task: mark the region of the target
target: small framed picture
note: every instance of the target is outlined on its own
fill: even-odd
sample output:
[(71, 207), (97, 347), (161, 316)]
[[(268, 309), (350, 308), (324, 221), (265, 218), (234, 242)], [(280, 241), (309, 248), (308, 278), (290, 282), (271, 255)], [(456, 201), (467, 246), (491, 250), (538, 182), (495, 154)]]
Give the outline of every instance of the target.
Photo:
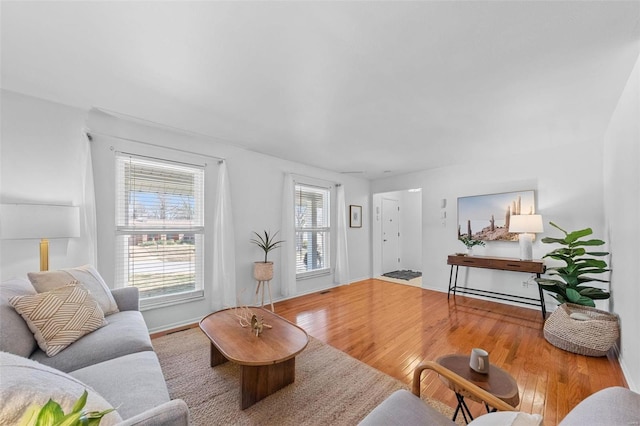
[(350, 205), (350, 227), (353, 228), (361, 228), (362, 226), (362, 206), (354, 205)]

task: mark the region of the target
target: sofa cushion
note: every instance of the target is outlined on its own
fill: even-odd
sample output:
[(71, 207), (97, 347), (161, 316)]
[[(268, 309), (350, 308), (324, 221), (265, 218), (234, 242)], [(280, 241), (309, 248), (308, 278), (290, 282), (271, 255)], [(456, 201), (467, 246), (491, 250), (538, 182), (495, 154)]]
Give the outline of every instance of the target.
[(103, 279), (96, 269), (91, 264), (78, 267), (55, 271), (33, 272), (27, 273), (30, 280), (37, 292), (46, 292), (68, 284), (72, 281), (76, 280), (84, 286), (89, 291), (99, 304), (105, 315), (110, 315), (118, 311), (118, 307), (108, 287)]
[(107, 324), (106, 323), (102, 309), (86, 290), (81, 285), (72, 284), (34, 295), (14, 296), (8, 301), (24, 319), (34, 335), (40, 347), (50, 357), (54, 356), (81, 337)]
[(37, 293), (27, 279), (14, 278), (0, 283), (0, 325), (0, 351), (7, 352), (25, 357), (29, 357), (38, 346), (35, 337), (22, 317), (13, 307), (9, 302), (10, 298), (15, 296), (34, 295)]
[(638, 419), (640, 419), (640, 394), (622, 387), (610, 387), (599, 391), (586, 398), (570, 411), (564, 419), (559, 424), (559, 426), (590, 425), (629, 425), (638, 424)]
[(109, 403), (118, 408), (118, 413), (125, 419), (131, 417), (160, 405), (170, 400), (161, 368), (155, 352), (146, 351), (128, 355), (89, 366), (69, 373), (72, 376), (89, 385), (104, 397)]
[(76, 370), (97, 363), (132, 353), (153, 350), (147, 327), (141, 313), (137, 311), (124, 311), (106, 317), (107, 325), (83, 337), (53, 357), (49, 357), (40, 349), (35, 350), (31, 358), (42, 363), (66, 372)]
[(394, 425), (411, 426), (415, 425), (456, 426), (451, 420), (427, 404), (412, 393), (406, 390), (398, 390), (392, 394), (363, 419), (360, 425), (378, 425), (383, 426)]
[[(44, 405), (50, 398), (60, 404), (64, 412), (68, 413), (77, 399), (87, 390), (88, 396), (84, 411), (101, 411), (114, 407), (88, 385), (69, 375), (25, 358), (4, 352), (0, 352), (0, 375), (2, 379), (0, 389), (0, 418), (3, 424), (17, 424), (26, 409), (33, 404)], [(102, 419), (101, 426), (116, 424), (122, 420), (121, 416), (116, 412), (111, 412)]]

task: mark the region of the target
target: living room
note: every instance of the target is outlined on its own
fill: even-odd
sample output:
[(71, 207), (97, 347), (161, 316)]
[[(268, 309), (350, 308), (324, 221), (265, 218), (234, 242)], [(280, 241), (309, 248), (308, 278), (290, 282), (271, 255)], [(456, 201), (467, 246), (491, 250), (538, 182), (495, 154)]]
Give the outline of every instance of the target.
[[(362, 206), (362, 228), (346, 228), (349, 266), (348, 282), (339, 282), (331, 274), (296, 281), (294, 290), (282, 288), (283, 249), (272, 252), (276, 275), (270, 286), (276, 302), (372, 278), (374, 271), (373, 248), (374, 194), (422, 188), (422, 288), (446, 293), (449, 274), (446, 256), (464, 249), (457, 239), (456, 204), (458, 197), (534, 189), (537, 209), (546, 222), (542, 237), (554, 235), (549, 220), (567, 229), (593, 228), (596, 236), (608, 242), (611, 298), (596, 305), (620, 316), (621, 337), (616, 353), (630, 390), (640, 390), (640, 342), (636, 330), (639, 321), (638, 249), (640, 205), (638, 97), (640, 79), (638, 2), (574, 4), (559, 2), (551, 13), (535, 9), (536, 2), (525, 2), (499, 18), (521, 17), (530, 34), (490, 33), (515, 39), (495, 55), (512, 52), (521, 44), (539, 54), (528, 62), (520, 56), (510, 62), (500, 55), (477, 63), (451, 54), (451, 78), (438, 87), (430, 86), (441, 110), (430, 105), (415, 113), (443, 123), (444, 130), (432, 126), (432, 134), (412, 135), (402, 128), (413, 120), (394, 116), (396, 102), (410, 101), (416, 84), (426, 84), (429, 76), (377, 91), (343, 120), (357, 121), (369, 111), (367, 130), (357, 134), (363, 142), (355, 146), (329, 144), (313, 159), (292, 159), (285, 150), (247, 149), (243, 144), (263, 140), (266, 148), (286, 126), (272, 128), (270, 121), (278, 122), (263, 97), (271, 96), (296, 129), (287, 138), (318, 143), (323, 122), (315, 121), (331, 103), (310, 83), (294, 78), (310, 69), (301, 66), (263, 93), (257, 86), (282, 69), (258, 55), (262, 47), (251, 38), (241, 45), (250, 57), (237, 57), (225, 51), (224, 61), (240, 61), (244, 70), (262, 66), (267, 79), (247, 75), (247, 87), (235, 99), (224, 90), (225, 80), (192, 87), (193, 69), (181, 74), (181, 68), (198, 67), (198, 55), (188, 56), (188, 39), (173, 43), (170, 35), (161, 38), (163, 46), (124, 31), (144, 22), (145, 13), (157, 13), (158, 23), (173, 22), (166, 10), (146, 11), (141, 5), (129, 12), (108, 5), (2, 2), (2, 110), (0, 202), (79, 205), (84, 218), (97, 215), (97, 223), (83, 221), (80, 237), (50, 241), (50, 270), (94, 263), (108, 284), (116, 281), (112, 223), (106, 216), (114, 182), (101, 166), (111, 151), (136, 152), (151, 156), (200, 156), (211, 167), (213, 188), (218, 183), (219, 159), (225, 159), (232, 202), (236, 295), (247, 304), (256, 288), (251, 269), (261, 253), (250, 241), (254, 231), (281, 230), (284, 174), (342, 185), (346, 205)], [(197, 322), (212, 311), (228, 305), (211, 285), (205, 285), (201, 299), (142, 311), (151, 334)], [(36, 240), (1, 240), (0, 280), (38, 270), (39, 255)], [(522, 295), (536, 295), (535, 287), (523, 288), (518, 273), (478, 274), (465, 277), (476, 286), (499, 292), (509, 291), (516, 282)], [(314, 26), (338, 16), (348, 21), (360, 12), (355, 3), (343, 14), (315, 5), (319, 19), (277, 3), (274, 17), (308, 19)], [(137, 61), (122, 63), (118, 52), (126, 51), (128, 41), (167, 50), (183, 60), (178, 67), (173, 57), (144, 66), (147, 52), (136, 52)], [(190, 105), (187, 94), (200, 89), (215, 96), (225, 93), (228, 109), (199, 110)], [(233, 37), (263, 18), (225, 4), (216, 20), (233, 21), (234, 11), (245, 22), (219, 38)], [(518, 257), (518, 244), (497, 242), (475, 249), (479, 255)], [(302, 84), (308, 104), (283, 105), (282, 86)], [(384, 151), (367, 145), (366, 138), (382, 132), (392, 141)], [(533, 245), (534, 258), (540, 259), (549, 249), (537, 238)], [(391, 10), (394, 17), (409, 19), (421, 10)], [(530, 45), (561, 46), (545, 55)], [(407, 164), (392, 164), (391, 153), (404, 155)], [(376, 110), (376, 100), (393, 99), (393, 105)], [(395, 69), (375, 62), (383, 77)], [(579, 40), (567, 41), (575, 28), (583, 31)], [(496, 12), (489, 4), (478, 2), (484, 13)], [(566, 33), (556, 29), (562, 19), (568, 20)], [(204, 281), (211, 283), (213, 272), (208, 264)], [(413, 143), (404, 146), (392, 139), (405, 137)], [(270, 52), (279, 59), (288, 58), (278, 48)], [(110, 40), (109, 31), (115, 27), (123, 32)], [(473, 27), (480, 42), (485, 27)], [(384, 13), (365, 9), (382, 22)], [(479, 73), (487, 80), (481, 84), (470, 75)], [(297, 64), (315, 59), (304, 54)], [(319, 52), (327, 46), (321, 43), (313, 45)], [(338, 119), (332, 132), (345, 124)], [(378, 50), (361, 53), (366, 59)], [(463, 10), (466, 24), (473, 19)], [(548, 296), (548, 310), (556, 305)], [(398, 46), (407, 41), (398, 35)], [(264, 14), (269, 2), (258, 9)], [(443, 3), (423, 2), (426, 7)], [(130, 23), (121, 17), (135, 16)]]

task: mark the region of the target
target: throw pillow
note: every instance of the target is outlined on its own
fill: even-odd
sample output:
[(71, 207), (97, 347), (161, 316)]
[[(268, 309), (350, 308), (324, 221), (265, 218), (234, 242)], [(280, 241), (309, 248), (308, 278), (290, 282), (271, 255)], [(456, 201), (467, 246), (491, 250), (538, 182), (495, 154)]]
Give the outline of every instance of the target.
[(118, 312), (118, 308), (115, 300), (112, 295), (110, 290), (97, 270), (91, 264), (78, 267), (55, 271), (35, 272), (28, 273), (28, 277), (36, 291), (40, 293), (49, 291), (68, 284), (75, 279), (85, 287), (99, 304), (105, 315), (109, 315)]
[(14, 296), (31, 295), (37, 294), (32, 285), (24, 278), (14, 278), (0, 283), (0, 351), (4, 351), (25, 357), (29, 357), (38, 346), (33, 334), (24, 320), (9, 303), (9, 299)]
[[(0, 352), (0, 376), (2, 380), (2, 386), (0, 386), (0, 424), (18, 424), (25, 410), (32, 404), (44, 405), (50, 398), (59, 403), (66, 414), (71, 410), (74, 403), (86, 389), (88, 393), (85, 411), (102, 411), (113, 407), (105, 399), (94, 390), (79, 380), (60, 371), (25, 358), (4, 352)], [(116, 412), (111, 412), (104, 417), (100, 423), (101, 426), (116, 424), (122, 420), (120, 415)]]
[(41, 349), (50, 357), (54, 356), (71, 344), (85, 335), (107, 324), (100, 306), (81, 285), (71, 284), (51, 291), (30, 296), (15, 296), (8, 301), (25, 320), (33, 333)]

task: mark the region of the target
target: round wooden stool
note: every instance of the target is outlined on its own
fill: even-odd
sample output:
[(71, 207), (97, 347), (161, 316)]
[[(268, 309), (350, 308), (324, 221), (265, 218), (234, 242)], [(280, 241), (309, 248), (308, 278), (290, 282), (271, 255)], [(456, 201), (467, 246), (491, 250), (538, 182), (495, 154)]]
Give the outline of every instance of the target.
[[(482, 374), (475, 371), (470, 367), (470, 356), (466, 355), (457, 355), (453, 354), (440, 357), (435, 362), (450, 370), (512, 406), (515, 407), (519, 404), (519, 393), (517, 384), (514, 378), (506, 371), (490, 363), (490, 369), (488, 374)], [(465, 397), (477, 402), (484, 403), (488, 412), (494, 411), (483, 401), (478, 399), (453, 383), (442, 377), (439, 378), (451, 389), (455, 392), (458, 403), (452, 419), (454, 422), (461, 411), (466, 423), (473, 420), (471, 413), (464, 400)]]

